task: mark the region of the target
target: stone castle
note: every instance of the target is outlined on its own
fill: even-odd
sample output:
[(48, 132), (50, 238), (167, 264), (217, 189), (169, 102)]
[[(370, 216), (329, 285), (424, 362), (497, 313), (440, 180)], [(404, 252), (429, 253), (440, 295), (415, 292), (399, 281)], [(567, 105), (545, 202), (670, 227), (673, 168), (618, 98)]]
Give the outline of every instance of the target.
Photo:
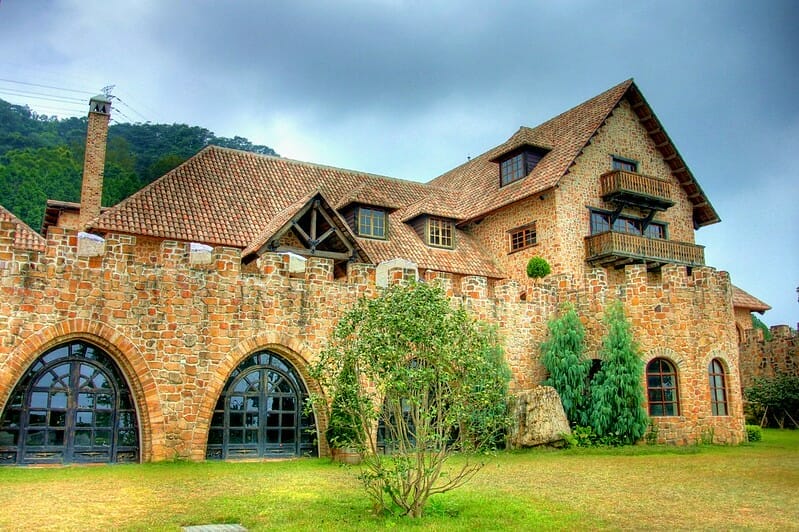
[[(720, 219), (635, 83), (630, 79), (534, 128), (522, 127), (504, 143), (425, 184), (210, 146), (115, 207), (100, 208), (105, 145), (111, 102), (103, 96), (91, 100), (81, 204), (49, 200), (41, 236), (0, 207), (0, 463), (10, 464), (259, 458), (328, 454), (325, 412), (303, 409), (308, 392), (324, 393), (306, 371), (337, 321), (361, 297), (373, 297), (387, 285), (413, 278), (441, 284), (455, 303), (498, 327), (513, 374), (512, 391), (532, 390), (546, 377), (538, 356), (548, 323), (563, 302), (572, 303), (586, 326), (589, 355), (595, 358), (603, 332), (602, 317), (608, 302), (622, 300), (646, 365), (645, 387), (649, 412), (661, 441), (687, 445), (711, 434), (716, 442), (738, 443), (745, 438), (738, 342), (751, 326), (748, 313), (769, 307), (731, 284), (728, 275), (705, 265), (702, 247), (694, 244), (694, 230)], [(543, 256), (552, 266), (553, 274), (537, 284), (525, 277), (525, 265), (531, 256)]]

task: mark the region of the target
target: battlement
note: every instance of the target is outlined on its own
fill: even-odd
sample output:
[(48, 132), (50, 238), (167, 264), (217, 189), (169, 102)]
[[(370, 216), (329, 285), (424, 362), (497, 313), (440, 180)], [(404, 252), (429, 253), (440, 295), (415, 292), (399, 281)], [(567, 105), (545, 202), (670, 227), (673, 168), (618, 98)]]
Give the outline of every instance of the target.
[[(0, 226), (0, 272), (2, 276), (53, 276), (67, 271), (80, 272), (82, 277), (111, 272), (115, 274), (157, 272), (161, 277), (171, 271), (174, 275), (217, 276), (231, 282), (289, 287), (305, 283), (327, 283), (347, 286), (362, 292), (406, 281), (414, 264), (399, 260), (380, 271), (380, 266), (357, 263), (347, 263), (345, 276), (335, 277), (333, 262), (328, 259), (312, 257), (306, 259), (292, 254), (264, 254), (251, 263), (243, 265), (240, 249), (169, 240), (157, 241), (125, 234), (109, 233), (105, 237), (52, 227), (48, 231), (46, 248), (44, 253), (14, 248), (15, 225), (4, 221)], [(659, 313), (679, 294), (706, 299), (710, 293), (726, 299), (730, 293), (729, 274), (709, 267), (663, 266), (659, 273), (648, 272), (643, 265), (629, 265), (624, 268), (623, 282), (616, 284), (610, 282), (607, 269), (599, 268), (590, 269), (581, 280), (567, 274), (553, 275), (538, 283), (522, 283), (512, 280), (495, 281), (482, 276), (462, 276), (430, 270), (423, 271), (419, 280), (440, 284), (449, 297), (465, 300), (491, 300), (496, 303), (536, 305), (556, 309), (558, 304), (567, 301), (578, 304), (588, 299), (594, 308), (609, 299), (621, 299), (634, 306), (645, 296), (663, 299)]]

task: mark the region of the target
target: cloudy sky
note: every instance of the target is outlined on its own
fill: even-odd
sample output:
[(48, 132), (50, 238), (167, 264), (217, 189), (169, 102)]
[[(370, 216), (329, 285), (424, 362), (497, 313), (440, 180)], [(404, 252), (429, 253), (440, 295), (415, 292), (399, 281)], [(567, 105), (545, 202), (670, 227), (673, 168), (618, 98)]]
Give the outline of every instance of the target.
[(362, 0), (315, 1), (123, 0), (0, 0), (0, 97), (49, 115), (85, 115), (87, 96), (112, 83), (118, 100), (115, 120), (201, 125), (221, 136), (243, 136), (288, 157), (424, 182), (504, 141), (521, 125), (533, 126), (633, 76), (723, 220), (696, 233), (709, 265), (731, 272), (733, 282), (774, 307), (763, 318), (768, 324), (799, 323), (799, 1), (637, 1), (589, 0), (488, 2), (484, 0), (444, 1)]

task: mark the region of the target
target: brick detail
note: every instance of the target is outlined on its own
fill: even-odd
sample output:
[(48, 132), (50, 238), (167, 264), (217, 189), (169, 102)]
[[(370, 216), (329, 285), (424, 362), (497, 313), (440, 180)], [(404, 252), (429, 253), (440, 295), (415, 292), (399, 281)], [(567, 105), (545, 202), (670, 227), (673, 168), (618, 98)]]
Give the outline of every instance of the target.
[(81, 205), (79, 219), (79, 229), (85, 229), (90, 222), (100, 214), (101, 205), (108, 126), (111, 115), (92, 111), (88, 116), (88, 123), (81, 194)]

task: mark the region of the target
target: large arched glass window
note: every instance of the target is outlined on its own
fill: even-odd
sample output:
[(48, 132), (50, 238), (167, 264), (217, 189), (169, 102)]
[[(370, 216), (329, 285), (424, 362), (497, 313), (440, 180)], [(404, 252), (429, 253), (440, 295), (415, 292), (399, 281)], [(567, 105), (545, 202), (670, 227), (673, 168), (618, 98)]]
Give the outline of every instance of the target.
[(82, 341), (76, 341), (53, 348), (41, 356), (28, 370), (15, 388), (0, 420), (0, 463), (15, 464), (91, 462), (136, 462), (139, 456), (137, 419), (130, 391), (115, 363), (106, 353), (97, 347)]
[(676, 372), (672, 363), (665, 359), (661, 358), (654, 358), (647, 366), (646, 374), (647, 376), (647, 389), (649, 412), (650, 416), (679, 416), (678, 384)]
[(307, 391), (298, 373), (290, 363), (278, 354), (268, 351), (262, 351), (247, 358), (233, 371), (215, 407), (209, 432), (206, 456), (210, 459), (254, 458), (313, 455), (317, 454), (315, 423), (313, 413), (306, 408)]
[(717, 416), (724, 416), (728, 415), (728, 410), (726, 388), (726, 382), (724, 369), (719, 359), (714, 358), (710, 363), (708, 368), (712, 415)]

